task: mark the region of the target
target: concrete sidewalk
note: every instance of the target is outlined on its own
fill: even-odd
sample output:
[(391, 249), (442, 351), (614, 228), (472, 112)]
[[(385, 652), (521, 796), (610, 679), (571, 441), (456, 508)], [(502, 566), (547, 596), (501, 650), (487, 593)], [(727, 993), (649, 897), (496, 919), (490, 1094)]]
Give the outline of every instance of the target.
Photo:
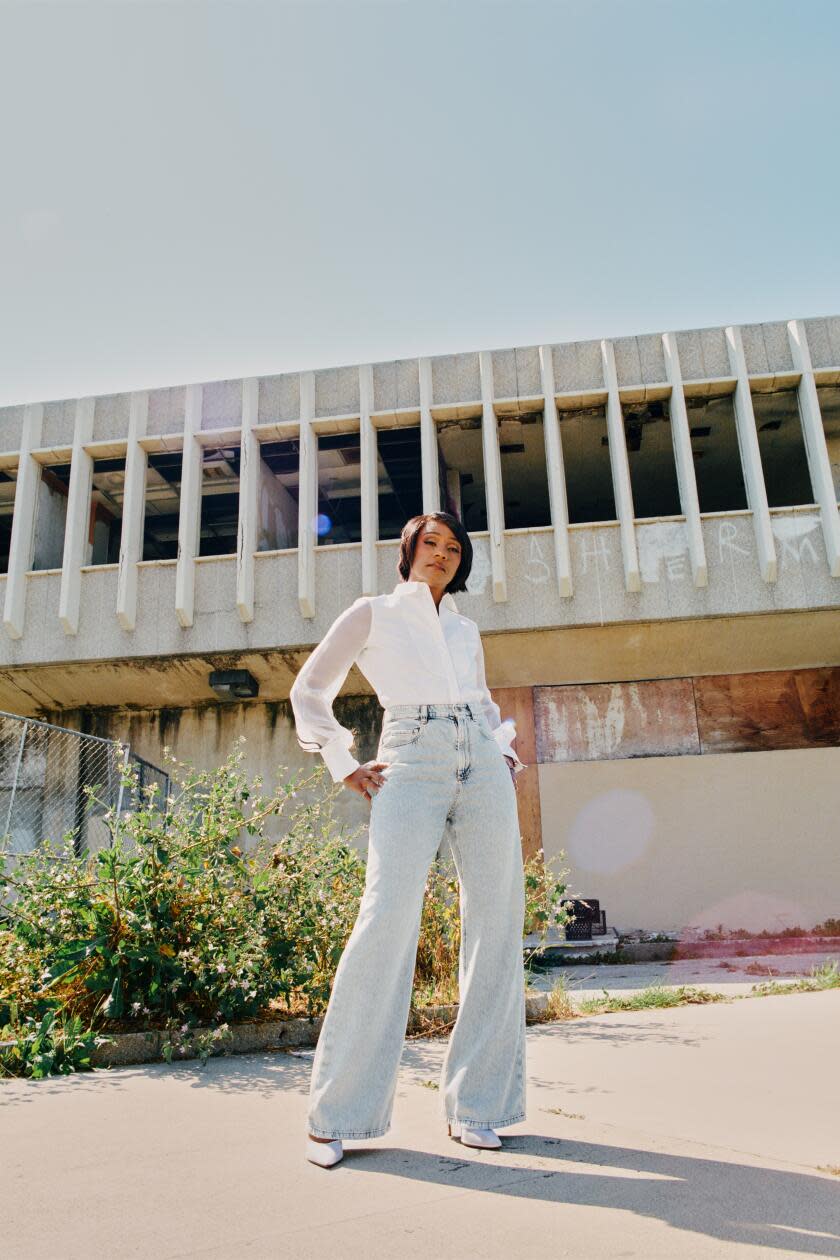
[(312, 1051), (210, 1060), (203, 1071), (196, 1063), (126, 1068), (41, 1082), (6, 1082), (0, 1086), (2, 1253), (4, 1260), (75, 1260), (90, 1257), (315, 1258), (448, 1258), (637, 1257), (681, 1260), (840, 1255), (840, 1178), (817, 1170), (819, 1165), (840, 1165), (840, 1083), (837, 1066), (840, 991), (594, 1017), (528, 1028), (528, 1121), (505, 1131), (501, 1152), (471, 1151), (445, 1136), (436, 1084), (446, 1045), (442, 1040), (411, 1041), (405, 1047), (392, 1132), (370, 1143), (348, 1143), (344, 1163), (326, 1172), (303, 1159), (306, 1100)]
[(557, 980), (563, 978), (569, 993), (583, 997), (601, 997), (605, 988), (611, 995), (631, 995), (653, 985), (668, 987), (690, 986), (724, 994), (731, 997), (749, 994), (754, 985), (770, 981), (782, 983), (809, 976), (811, 970), (833, 960), (840, 966), (840, 955), (836, 949), (831, 952), (818, 953), (698, 959), (624, 964), (557, 966), (532, 975), (530, 983), (533, 990), (539, 992), (550, 991)]

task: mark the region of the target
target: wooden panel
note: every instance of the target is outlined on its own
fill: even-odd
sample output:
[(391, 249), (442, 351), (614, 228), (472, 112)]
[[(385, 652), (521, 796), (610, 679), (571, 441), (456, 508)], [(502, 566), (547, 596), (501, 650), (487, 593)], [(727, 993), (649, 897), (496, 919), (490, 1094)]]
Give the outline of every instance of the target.
[(515, 745), (519, 758), (528, 768), (516, 775), (518, 813), (523, 855), (524, 860), (540, 852), (542, 845), (541, 814), (534, 720), (533, 688), (529, 687), (491, 689), (491, 695), (500, 708), (502, 718), (512, 718), (516, 724), (517, 734)]
[(499, 706), (502, 720), (509, 718), (515, 721), (517, 734), (515, 744), (518, 755), (522, 762), (529, 765), (537, 761), (534, 714), (533, 688), (528, 686), (521, 687), (491, 688), (491, 696)]
[(840, 668), (817, 669), (698, 677), (694, 683), (702, 752), (751, 751), (840, 745)]
[(541, 687), (534, 688), (534, 700), (537, 758), (540, 763), (600, 760), (652, 756), (698, 754), (700, 749), (691, 679), (668, 679), (641, 682)]

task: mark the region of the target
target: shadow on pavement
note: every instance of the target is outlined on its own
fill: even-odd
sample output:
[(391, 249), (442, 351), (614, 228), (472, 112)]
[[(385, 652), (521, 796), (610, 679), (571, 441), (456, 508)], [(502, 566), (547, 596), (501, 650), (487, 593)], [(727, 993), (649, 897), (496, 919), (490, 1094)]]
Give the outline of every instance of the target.
[[(457, 1154), (443, 1156), (396, 1148), (347, 1148), (343, 1164), (356, 1171), (399, 1176), (430, 1183), (552, 1203), (616, 1209), (658, 1219), (679, 1230), (721, 1240), (794, 1254), (840, 1258), (840, 1187), (827, 1177), (746, 1166), (736, 1163), (532, 1135), (505, 1137), (503, 1151), (478, 1155), (453, 1142)], [(539, 1162), (532, 1167), (503, 1162), (507, 1153), (529, 1157)], [(563, 1161), (565, 1167), (552, 1169), (550, 1161)]]

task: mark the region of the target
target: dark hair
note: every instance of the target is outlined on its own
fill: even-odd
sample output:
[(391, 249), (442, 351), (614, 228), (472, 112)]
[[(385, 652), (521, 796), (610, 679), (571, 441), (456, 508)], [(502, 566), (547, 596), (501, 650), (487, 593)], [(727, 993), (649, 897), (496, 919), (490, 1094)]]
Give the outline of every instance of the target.
[(449, 527), (461, 546), (461, 557), (459, 566), (446, 588), (446, 593), (454, 593), (467, 590), (466, 582), (472, 567), (473, 553), (471, 541), (465, 527), (457, 517), (445, 511), (437, 511), (416, 515), (408, 520), (401, 531), (399, 557), (397, 567), (402, 580), (408, 580), (421, 530), (429, 521), (438, 521)]

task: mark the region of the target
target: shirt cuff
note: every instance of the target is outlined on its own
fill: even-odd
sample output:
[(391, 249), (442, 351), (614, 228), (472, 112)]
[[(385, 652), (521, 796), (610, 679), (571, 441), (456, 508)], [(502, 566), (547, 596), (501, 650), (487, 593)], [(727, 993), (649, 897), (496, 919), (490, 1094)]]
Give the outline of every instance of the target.
[(516, 736), (515, 723), (513, 719), (505, 719), (492, 733), (503, 754), (514, 761), (514, 773), (519, 773), (527, 767), (519, 758), (513, 746), (513, 741)]
[(336, 783), (340, 783), (358, 768), (360, 764), (353, 756), (348, 747), (344, 738), (339, 736), (325, 745), (321, 750), (321, 755), (331, 776)]

